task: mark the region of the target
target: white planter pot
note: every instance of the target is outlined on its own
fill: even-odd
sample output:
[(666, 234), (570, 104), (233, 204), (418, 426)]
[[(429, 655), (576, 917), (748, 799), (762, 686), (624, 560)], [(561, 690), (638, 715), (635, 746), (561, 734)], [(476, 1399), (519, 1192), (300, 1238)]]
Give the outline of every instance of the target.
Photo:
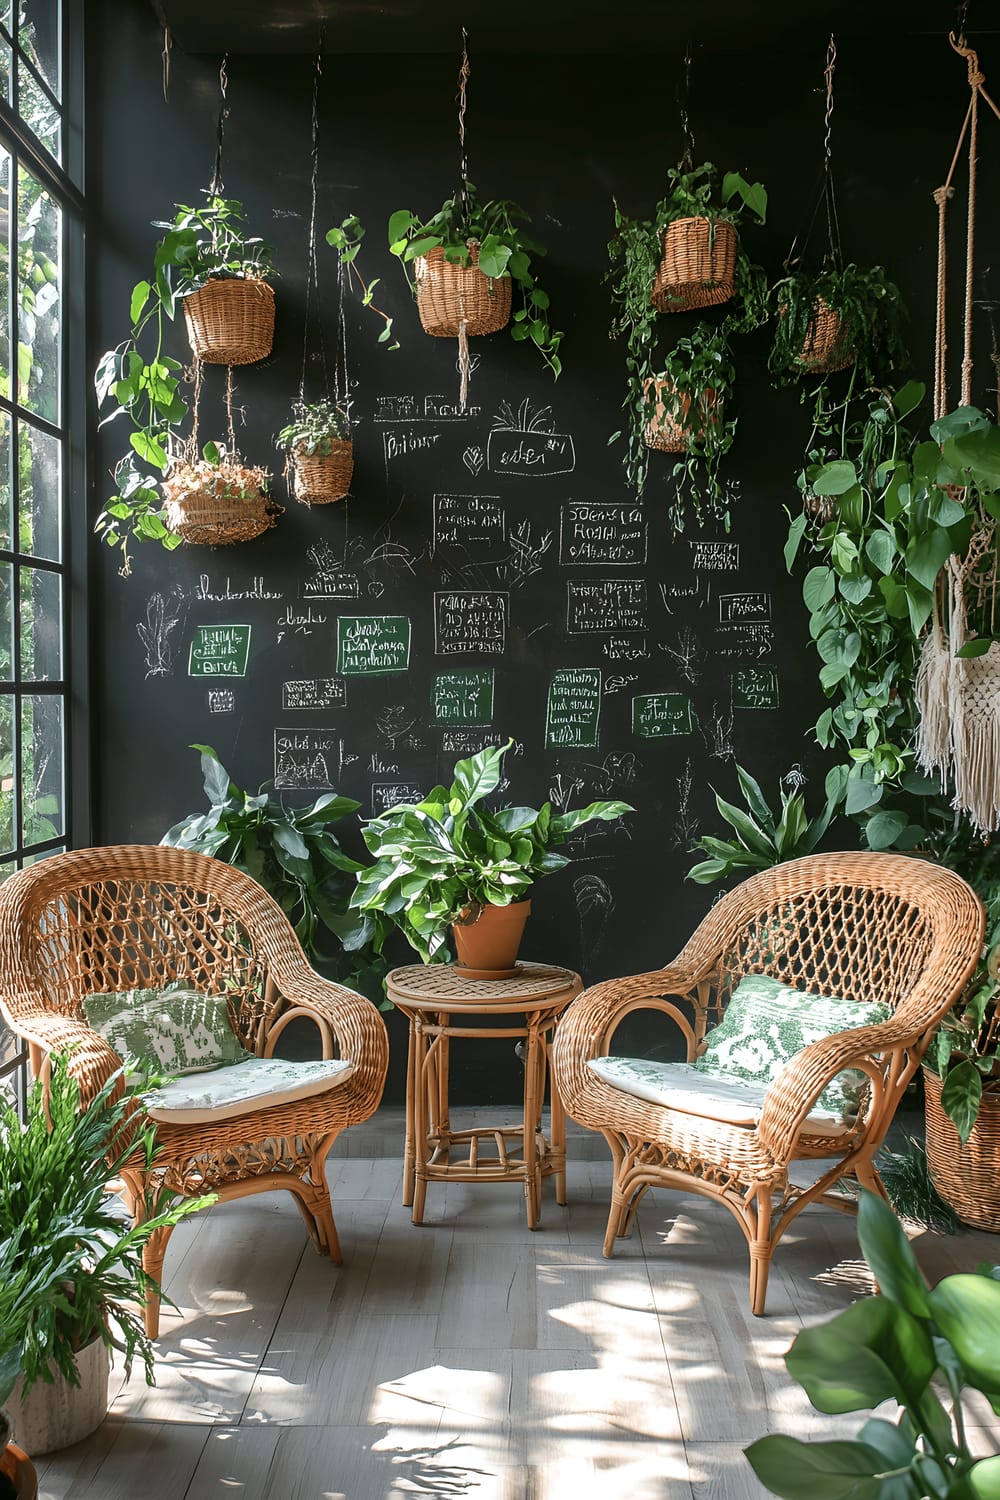
[(22, 1396), (20, 1378), (5, 1405), (11, 1424), (14, 1441), (29, 1454), (36, 1458), (71, 1445), (90, 1435), (102, 1422), (107, 1412), (110, 1359), (107, 1348), (100, 1339), (95, 1339), (75, 1356), (81, 1382), (79, 1387), (70, 1386), (61, 1374), (56, 1371), (54, 1382), (36, 1381), (26, 1396)]

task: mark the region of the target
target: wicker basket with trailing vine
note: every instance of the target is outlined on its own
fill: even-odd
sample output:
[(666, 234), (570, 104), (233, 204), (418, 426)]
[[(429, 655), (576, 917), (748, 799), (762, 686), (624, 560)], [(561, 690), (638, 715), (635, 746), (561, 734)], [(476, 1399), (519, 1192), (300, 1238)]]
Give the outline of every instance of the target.
[(259, 278), (210, 278), (204, 286), (184, 297), (183, 304), (190, 346), (195, 356), (207, 364), (239, 365), (253, 363), (267, 357), (272, 349), (275, 313), (274, 291), (268, 282)]
[(710, 389), (703, 390), (695, 400), (695, 410), (692, 416), (692, 394), (684, 392), (676, 392), (672, 383), (663, 377), (644, 381), (644, 393), (648, 406), (651, 390), (656, 396), (645, 425), (644, 438), (647, 447), (666, 452), (686, 452), (692, 441), (701, 437), (706, 421), (714, 421), (713, 410), (716, 404), (716, 392)]
[(478, 245), (472, 244), (470, 248), (470, 265), (463, 266), (447, 260), (440, 245), (414, 261), (417, 306), (422, 328), (430, 335), (441, 337), (458, 337), (464, 322), (467, 336), (490, 334), (503, 329), (510, 320), (512, 291), (510, 276), (490, 278), (478, 269)]
[(925, 1066), (923, 1073), (925, 1096), (926, 1153), (932, 1179), (941, 1196), (966, 1224), (1000, 1234), (1000, 1092), (984, 1087), (977, 1116), (968, 1139), (963, 1145), (954, 1124), (941, 1105), (942, 1079)]
[(726, 220), (710, 220), (704, 217), (687, 217), (673, 220), (664, 232), (661, 259), (653, 282), (651, 301), (660, 313), (702, 308), (726, 302), (733, 297), (738, 240), (735, 228)]
[(289, 450), (288, 461), (290, 486), (295, 499), (306, 505), (321, 505), (342, 500), (349, 494), (354, 468), (353, 445), (351, 439), (329, 439), (329, 453), (317, 451), (309, 453), (303, 445), (294, 446)]
[(797, 364), (812, 373), (821, 374), (835, 373), (848, 367), (854, 362), (855, 355), (844, 336), (840, 313), (819, 296), (809, 321), (803, 346), (796, 359)]
[(178, 462), (164, 482), (164, 523), (171, 532), (190, 544), (214, 547), (233, 545), (252, 540), (274, 526), (283, 509), (266, 492), (266, 471), (234, 464), (210, 465), (200, 461), (196, 463)]

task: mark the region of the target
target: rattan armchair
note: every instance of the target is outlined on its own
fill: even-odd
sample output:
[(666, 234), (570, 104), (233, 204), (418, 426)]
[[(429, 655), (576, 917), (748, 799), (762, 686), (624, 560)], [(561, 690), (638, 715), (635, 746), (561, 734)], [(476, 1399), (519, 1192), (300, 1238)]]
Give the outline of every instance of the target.
[[(149, 1191), (164, 1188), (188, 1197), (214, 1192), (224, 1200), (280, 1188), (292, 1191), (317, 1251), (341, 1260), (324, 1161), (341, 1130), (370, 1118), (380, 1101), (389, 1060), (385, 1023), (372, 1002), (317, 975), (308, 965), (290, 922), (275, 901), (254, 880), (213, 858), (169, 847), (121, 846), (71, 851), (45, 859), (11, 877), (0, 889), (0, 1009), (10, 1027), (27, 1042), (36, 1074), (52, 1052), (67, 1052), (85, 1104), (123, 1061), (85, 1021), (82, 996), (184, 982), (205, 992), (226, 995), (230, 1022), (247, 1051), (269, 1057), (288, 1023), (305, 1017), (318, 1027), (324, 1057), (350, 1058), (355, 1067), (347, 1081), (310, 1097), (207, 1123), (157, 1124), (158, 1151), (149, 1181), (143, 1164), (125, 1170), (125, 1191), (133, 1212), (141, 1214)], [(144, 1251), (144, 1269), (159, 1283), (170, 1229), (160, 1232)], [(149, 1293), (144, 1318), (151, 1337), (158, 1331), (159, 1297)]]
[[(962, 992), (980, 955), (984, 926), (983, 904), (956, 874), (919, 858), (870, 852), (812, 855), (759, 873), (722, 896), (672, 964), (654, 972), (599, 983), (577, 996), (558, 1026), (553, 1049), (554, 1077), (568, 1114), (606, 1137), (612, 1154), (615, 1179), (603, 1253), (612, 1255), (615, 1238), (629, 1235), (638, 1204), (650, 1186), (678, 1189), (720, 1201), (736, 1217), (750, 1246), (750, 1309), (763, 1315), (771, 1258), (780, 1237), (803, 1208), (816, 1201), (850, 1209), (850, 1197), (832, 1191), (841, 1177), (852, 1176), (867, 1189), (885, 1195), (873, 1160), (937, 1023)], [(680, 1028), (690, 1064), (700, 1053), (707, 1028), (718, 1022), (739, 980), (748, 973), (765, 974), (803, 991), (868, 1003), (879, 999), (893, 1006), (893, 1018), (814, 1042), (796, 1055), (768, 1086), (759, 1122), (751, 1128), (723, 1123), (635, 1097), (599, 1078), (587, 1062), (610, 1052), (612, 1037), (625, 1016), (644, 1008), (661, 1012)], [(825, 1086), (845, 1067), (861, 1069), (870, 1078), (867, 1101), (855, 1123), (834, 1137), (808, 1134), (803, 1123)], [(815, 1160), (819, 1176), (805, 1188), (789, 1180), (793, 1162)]]

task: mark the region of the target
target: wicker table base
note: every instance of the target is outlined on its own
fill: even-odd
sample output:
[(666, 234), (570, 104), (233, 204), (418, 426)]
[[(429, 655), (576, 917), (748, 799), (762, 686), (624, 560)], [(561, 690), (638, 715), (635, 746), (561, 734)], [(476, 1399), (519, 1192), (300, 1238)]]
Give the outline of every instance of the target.
[[(542, 1111), (549, 1068), (549, 1042), (559, 1017), (583, 985), (576, 973), (551, 965), (521, 962), (515, 978), (471, 982), (446, 965), (410, 966), (392, 971), (387, 978), (387, 995), (409, 1021), (403, 1203), (412, 1207), (412, 1222), (422, 1224), (427, 1182), (456, 1181), (517, 1181), (524, 1186), (528, 1228), (535, 1229), (540, 1217), (543, 1178), (554, 1175), (557, 1203), (565, 1204), (565, 1116), (556, 1089), (550, 1082), (550, 1138), (542, 1135)], [(448, 1099), (450, 1040), (457, 1037), (520, 1039), (523, 1051), (524, 1077), (522, 1122), (455, 1131), (450, 1127)], [(482, 1014), (511, 1019), (498, 1026), (463, 1025), (463, 1018)]]

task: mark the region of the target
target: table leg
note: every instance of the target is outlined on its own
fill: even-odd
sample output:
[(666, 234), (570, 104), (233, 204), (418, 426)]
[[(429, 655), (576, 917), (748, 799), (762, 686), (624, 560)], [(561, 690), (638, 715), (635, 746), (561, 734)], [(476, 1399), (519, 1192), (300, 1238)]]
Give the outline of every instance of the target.
[(423, 1028), (423, 1018), (418, 1016), (413, 1023), (414, 1057), (414, 1083), (413, 1104), (414, 1126), (414, 1186), (411, 1219), (414, 1224), (422, 1224), (426, 1190), (426, 1168), (429, 1154), (428, 1117), (427, 1038)]
[(551, 1038), (547, 1035), (545, 1041), (545, 1056), (550, 1102), (550, 1145), (557, 1164), (557, 1169), (554, 1174), (556, 1203), (564, 1207), (567, 1201), (566, 1184), (566, 1137), (565, 1112), (551, 1068)]
[(417, 1085), (416, 1042), (415, 1036), (416, 1024), (416, 1017), (410, 1014), (409, 1018), (405, 1106), (405, 1132), (402, 1206), (411, 1206), (413, 1202), (415, 1178), (415, 1149), (416, 1131), (415, 1108), (415, 1092)]
[(541, 1018), (536, 1014), (527, 1014), (526, 1019), (526, 1030), (523, 1129), (523, 1147), (527, 1219), (528, 1227), (533, 1230), (537, 1227), (541, 1210), (542, 1161), (539, 1149), (539, 1133), (541, 1124), (542, 1094), (544, 1087), (544, 1037), (541, 1027)]

